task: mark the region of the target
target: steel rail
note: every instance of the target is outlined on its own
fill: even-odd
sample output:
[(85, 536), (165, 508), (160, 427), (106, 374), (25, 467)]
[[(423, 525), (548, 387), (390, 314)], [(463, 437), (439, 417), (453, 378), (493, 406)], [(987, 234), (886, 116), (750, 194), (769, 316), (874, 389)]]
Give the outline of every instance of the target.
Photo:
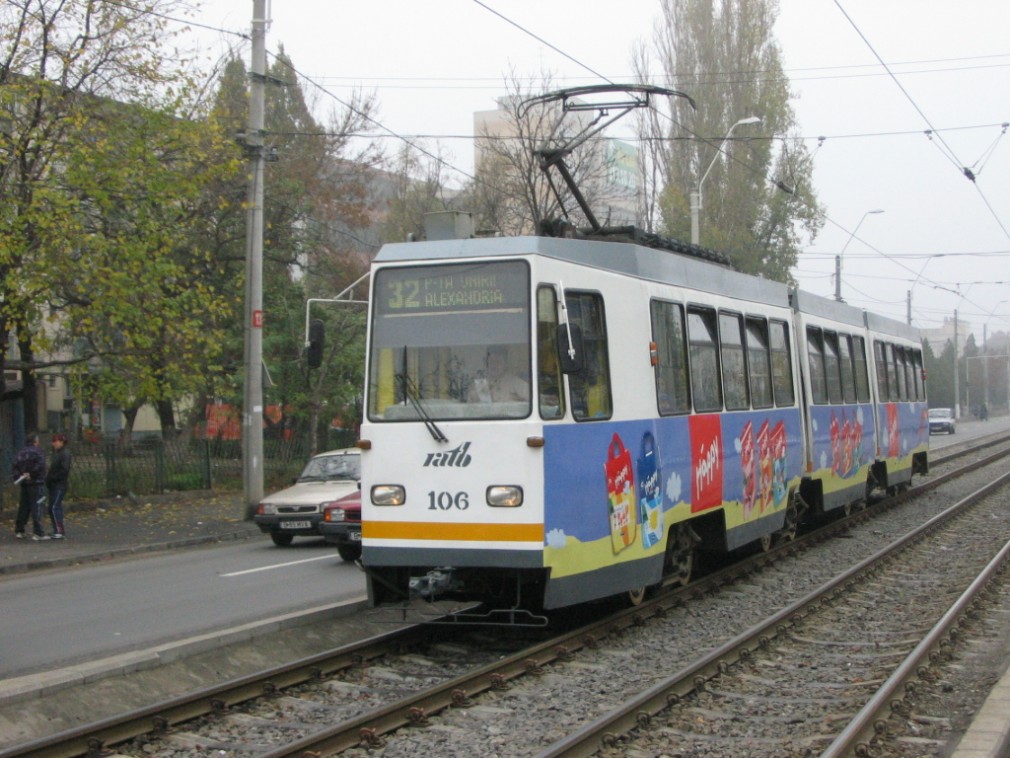
[[(707, 681), (735, 662), (748, 657), (759, 648), (766, 647), (772, 638), (788, 630), (792, 623), (849, 586), (860, 576), (902, 548), (915, 542), (975, 502), (1010, 482), (1010, 474), (1005, 474), (959, 501), (900, 538), (761, 622), (738, 635), (696, 662), (654, 685), (636, 697), (550, 746), (538, 754), (537, 758), (589, 756), (604, 748), (612, 747), (617, 737), (639, 726), (646, 726), (652, 718), (683, 697), (703, 689)], [(857, 736), (863, 734), (864, 718), (872, 725), (873, 716), (860, 714), (861, 725), (855, 729)], [(888, 702), (888, 695), (883, 693), (880, 697), (882, 703)]]
[[(1010, 551), (1010, 543), (1008, 541), (971, 584), (878, 690), (838, 736), (821, 754), (821, 758), (836, 758), (853, 753), (869, 755), (869, 743), (876, 734), (886, 731), (886, 724), (883, 720), (884, 710), (899, 711), (903, 705), (903, 699), (910, 683), (919, 676), (923, 666), (951, 635), (954, 627), (962, 619), (969, 607), (987, 587), (997, 574), (1005, 568)], [(982, 497), (1010, 482), (1010, 474), (1006, 474), (985, 487)]]
[[(323, 745), (340, 745), (338, 749), (375, 742), (382, 735), (408, 724), (415, 724), (447, 707), (465, 705), (469, 697), (489, 689), (507, 687), (508, 682), (585, 647), (612, 632), (643, 623), (646, 618), (661, 614), (765, 565), (825, 539), (865, 519), (884, 506), (895, 505), (1008, 455), (1005, 450), (943, 475), (939, 475), (877, 505), (821, 527), (799, 538), (699, 579), (688, 586), (669, 591), (634, 608), (627, 609), (537, 645), (487, 667), (455, 679), (434, 690), (408, 698), (303, 739), (269, 754), (273, 756), (304, 754)], [(432, 629), (419, 624), (380, 635), (255, 674), (230, 681), (1, 751), (0, 758), (31, 755), (43, 758), (74, 758), (147, 734), (156, 734), (176, 725), (308, 681), (321, 678), (365, 661), (385, 656), (389, 650), (413, 643), (416, 636)], [(705, 658), (694, 665), (700, 674), (712, 668)], [(965, 455), (964, 451), (940, 459), (938, 463), (949, 462)], [(1006, 437), (982, 443), (982, 448), (1010, 440)]]

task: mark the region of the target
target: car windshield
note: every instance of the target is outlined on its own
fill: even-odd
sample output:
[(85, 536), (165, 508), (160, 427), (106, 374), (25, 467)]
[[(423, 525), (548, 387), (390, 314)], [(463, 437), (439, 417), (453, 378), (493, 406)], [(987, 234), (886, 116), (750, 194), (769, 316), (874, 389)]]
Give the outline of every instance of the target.
[(341, 454), (339, 455), (330, 455), (318, 456), (310, 460), (300, 476), (298, 481), (360, 480), (360, 455), (352, 454)]
[(950, 409), (941, 408), (943, 409), (931, 409), (929, 412), (929, 418), (942, 419), (951, 418), (951, 413)]

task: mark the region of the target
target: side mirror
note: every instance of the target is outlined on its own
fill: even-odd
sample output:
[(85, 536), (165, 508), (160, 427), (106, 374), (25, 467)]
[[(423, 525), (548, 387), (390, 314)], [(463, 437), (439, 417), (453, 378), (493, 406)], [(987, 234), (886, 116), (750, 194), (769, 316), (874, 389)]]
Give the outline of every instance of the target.
[[(559, 366), (564, 374), (578, 373), (584, 369), (584, 353), (581, 327), (577, 324), (570, 323), (566, 324), (560, 324), (557, 329), (557, 345)], [(571, 339), (569, 343), (569, 334)]]
[(309, 326), (309, 342), (306, 353), (308, 368), (313, 369), (319, 368), (322, 364), (324, 348), (324, 338), (325, 330), (323, 321), (320, 319), (313, 319)]

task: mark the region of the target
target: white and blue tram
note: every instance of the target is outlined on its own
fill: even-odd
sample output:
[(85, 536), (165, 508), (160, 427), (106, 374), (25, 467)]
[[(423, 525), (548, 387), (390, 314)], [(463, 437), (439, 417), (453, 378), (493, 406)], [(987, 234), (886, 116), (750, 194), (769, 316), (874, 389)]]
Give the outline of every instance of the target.
[(359, 443), (362, 450), (362, 556), (373, 604), (408, 599), (410, 587), (434, 585), (509, 608), (550, 609), (625, 593), (634, 600), (649, 586), (689, 580), (697, 551), (724, 551), (792, 536), (802, 515), (861, 503), (871, 486), (901, 487), (926, 466), (925, 396), (918, 339), (911, 328), (700, 259), (627, 243), (544, 237), (433, 240), (385, 245), (372, 264), (364, 418)]

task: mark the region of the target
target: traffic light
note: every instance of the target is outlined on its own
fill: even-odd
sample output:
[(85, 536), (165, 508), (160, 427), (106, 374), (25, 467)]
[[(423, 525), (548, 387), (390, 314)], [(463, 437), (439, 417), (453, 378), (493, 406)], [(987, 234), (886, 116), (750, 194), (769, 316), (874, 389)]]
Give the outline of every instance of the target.
[(307, 364), (310, 369), (318, 368), (322, 365), (324, 346), (324, 322), (320, 319), (314, 319), (310, 322), (309, 329), (309, 340), (307, 350)]

